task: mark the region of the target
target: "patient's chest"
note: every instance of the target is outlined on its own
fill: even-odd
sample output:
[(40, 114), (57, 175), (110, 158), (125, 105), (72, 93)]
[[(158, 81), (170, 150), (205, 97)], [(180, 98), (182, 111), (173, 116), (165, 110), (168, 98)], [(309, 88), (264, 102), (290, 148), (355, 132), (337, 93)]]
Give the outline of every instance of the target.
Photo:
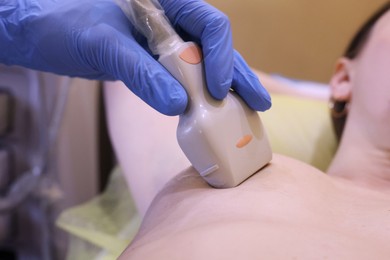
[[(144, 231), (138, 242), (133, 243), (135, 247), (147, 249), (138, 251), (152, 253), (154, 247), (160, 254), (172, 257), (171, 253), (186, 259), (214, 259), (222, 257), (226, 259), (258, 259), (258, 257), (290, 259), (314, 258), (318, 259), (390, 259), (390, 200), (379, 194), (347, 185), (300, 165), (290, 165), (290, 161), (280, 164), (277, 158), (276, 164), (234, 189), (226, 190), (209, 190), (201, 185), (194, 185), (191, 190), (188, 186), (171, 194), (163, 195), (149, 214)], [(187, 256), (191, 251), (191, 257)]]

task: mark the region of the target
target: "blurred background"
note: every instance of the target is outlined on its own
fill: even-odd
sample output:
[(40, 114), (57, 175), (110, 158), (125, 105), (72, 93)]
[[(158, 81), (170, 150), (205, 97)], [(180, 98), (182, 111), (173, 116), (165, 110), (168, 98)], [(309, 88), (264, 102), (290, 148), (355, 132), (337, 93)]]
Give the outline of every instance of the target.
[(327, 82), (334, 68), (335, 61), (343, 52), (351, 37), (364, 20), (376, 10), (386, 0), (365, 0), (361, 1), (351, 0), (336, 0), (322, 1), (300, 0), (209, 0), (208, 2), (224, 12), (230, 18), (232, 27), (235, 48), (240, 52), (251, 66), (269, 73), (277, 73), (289, 77), (323, 82)]
[[(115, 157), (112, 151), (106, 127), (104, 104), (101, 82), (70, 78), (20, 68), (0, 65), (0, 259), (64, 259), (67, 254), (70, 236), (55, 225), (56, 220), (60, 213), (77, 205), (87, 202), (102, 193), (115, 163)], [(343, 52), (354, 32), (367, 17), (386, 0), (332, 0), (326, 1), (290, 0), (211, 0), (207, 1), (224, 12), (231, 20), (235, 47), (252, 67), (270, 73), (276, 73), (288, 77), (323, 82), (327, 82), (332, 72), (336, 60)]]

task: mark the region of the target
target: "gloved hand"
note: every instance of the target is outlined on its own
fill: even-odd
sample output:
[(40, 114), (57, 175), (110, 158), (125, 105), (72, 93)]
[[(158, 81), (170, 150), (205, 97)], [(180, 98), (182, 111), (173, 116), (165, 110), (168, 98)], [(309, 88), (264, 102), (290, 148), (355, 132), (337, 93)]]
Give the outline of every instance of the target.
[[(113, 0), (66, 0), (62, 1), (44, 0), (29, 1), (19, 0), (0, 0), (0, 62), (10, 65), (19, 65), (33, 69), (65, 75), (104, 80), (121, 80), (137, 95), (156, 110), (168, 115), (176, 115), (184, 112), (187, 102), (187, 95), (183, 88), (149, 53), (145, 39), (133, 27)], [(200, 44), (204, 52), (207, 83), (211, 95), (217, 99), (223, 99), (232, 86), (251, 108), (262, 111), (268, 109), (271, 104), (269, 95), (238, 53), (233, 50), (229, 21), (221, 12), (200, 0), (161, 0), (161, 4), (165, 10), (168, 17), (180, 32)]]

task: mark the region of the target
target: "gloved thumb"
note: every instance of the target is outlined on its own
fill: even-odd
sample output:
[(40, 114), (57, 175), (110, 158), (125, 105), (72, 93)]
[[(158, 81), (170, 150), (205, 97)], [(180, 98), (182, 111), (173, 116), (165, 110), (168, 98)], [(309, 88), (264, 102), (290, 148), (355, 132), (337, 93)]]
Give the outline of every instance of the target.
[(161, 113), (172, 116), (182, 114), (187, 106), (187, 93), (177, 80), (159, 63), (150, 56), (147, 52), (140, 48), (140, 50), (124, 50), (126, 55), (120, 55), (116, 61), (119, 67), (124, 69), (118, 69), (119, 74), (118, 78), (124, 82), (130, 89), (133, 92), (148, 104)]
[(133, 92), (144, 101), (152, 107), (163, 114), (172, 116), (182, 114), (187, 106), (187, 95), (184, 89), (176, 79), (159, 63), (144, 49), (132, 38), (120, 33), (112, 28), (101, 23), (97, 28), (91, 28), (83, 32), (83, 35), (79, 37), (79, 44), (84, 44), (80, 48), (83, 52), (84, 59), (91, 66), (96, 68), (105, 74), (112, 75), (114, 79), (121, 80)]

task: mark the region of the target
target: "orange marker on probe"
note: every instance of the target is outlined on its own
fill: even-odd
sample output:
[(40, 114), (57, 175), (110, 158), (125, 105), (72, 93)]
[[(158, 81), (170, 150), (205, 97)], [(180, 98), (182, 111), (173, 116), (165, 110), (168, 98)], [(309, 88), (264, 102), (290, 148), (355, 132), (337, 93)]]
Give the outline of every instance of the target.
[(177, 137), (179, 145), (193, 166), (199, 173), (211, 186), (219, 188), (228, 188), (236, 186), (265, 166), (272, 159), (272, 152), (264, 129), (258, 113), (247, 106), (236, 93), (230, 91), (224, 100), (215, 100), (208, 92), (205, 79), (202, 53), (200, 48), (193, 42), (184, 42), (173, 29), (158, 2), (154, 0), (122, 0), (118, 3), (137, 29), (148, 38), (149, 47), (154, 53), (159, 55), (159, 61), (185, 88), (189, 97), (189, 102), (186, 110), (180, 117), (177, 132)]

